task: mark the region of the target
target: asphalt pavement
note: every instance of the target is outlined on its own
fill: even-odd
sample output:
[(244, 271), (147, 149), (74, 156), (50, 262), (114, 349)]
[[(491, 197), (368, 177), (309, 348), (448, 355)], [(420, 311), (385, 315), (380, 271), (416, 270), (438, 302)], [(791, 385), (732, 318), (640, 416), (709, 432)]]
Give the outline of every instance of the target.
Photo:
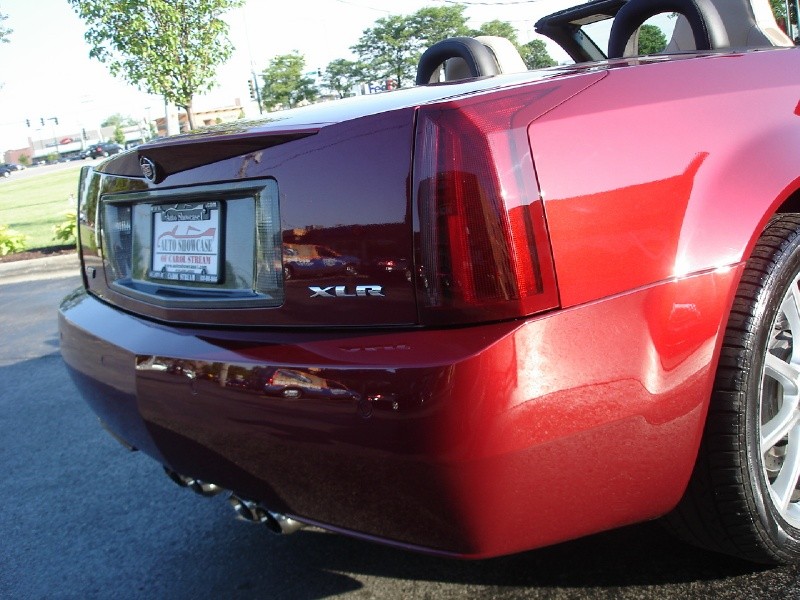
[(150, 458), (125, 450), (105, 433), (75, 390), (59, 356), (56, 311), (60, 298), (80, 283), (74, 255), (0, 264), (0, 533), (0, 599), (112, 599), (283, 598), (307, 600), (325, 598), (488, 598), (583, 599), (711, 598), (715, 599), (800, 598), (800, 568), (792, 567), (770, 568), (699, 550), (673, 539), (652, 522), (514, 556), (475, 562), (450, 560), (413, 554), (309, 528), (284, 538), (271, 535), (264, 528), (236, 521), (223, 496), (206, 499), (173, 485)]

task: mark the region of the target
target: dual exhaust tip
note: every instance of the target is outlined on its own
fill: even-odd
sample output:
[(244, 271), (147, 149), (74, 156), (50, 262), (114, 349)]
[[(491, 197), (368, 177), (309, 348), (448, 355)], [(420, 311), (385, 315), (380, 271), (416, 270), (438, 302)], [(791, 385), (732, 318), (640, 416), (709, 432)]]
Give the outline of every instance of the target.
[(236, 513), (238, 519), (266, 525), (267, 529), (276, 534), (288, 534), (293, 533), (303, 528), (304, 524), (283, 514), (268, 510), (254, 501), (242, 499), (232, 493), (228, 501)]
[[(237, 519), (266, 525), (268, 530), (276, 534), (288, 534), (293, 533), (303, 528), (305, 524), (281, 513), (269, 510), (255, 501), (247, 500), (231, 494), (228, 501), (237, 515)], [(208, 482), (182, 475), (164, 466), (165, 471), (171, 480), (181, 487), (187, 488), (202, 496), (209, 497), (217, 495), (225, 491), (224, 488)]]

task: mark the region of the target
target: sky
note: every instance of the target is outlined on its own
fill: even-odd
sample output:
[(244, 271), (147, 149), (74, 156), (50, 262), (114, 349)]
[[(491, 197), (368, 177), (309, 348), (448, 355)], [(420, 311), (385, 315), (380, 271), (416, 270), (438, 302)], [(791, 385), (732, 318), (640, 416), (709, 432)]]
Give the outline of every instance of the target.
[[(0, 46), (0, 152), (26, 146), (28, 137), (60, 136), (74, 133), (82, 127), (96, 128), (107, 116), (117, 113), (137, 119), (154, 119), (164, 114), (163, 99), (139, 91), (120, 77), (111, 77), (105, 65), (89, 57), (90, 48), (84, 40), (85, 27), (66, 0), (0, 0), (0, 12), (9, 18), (2, 25), (13, 30), (8, 42)], [(274, 56), (297, 50), (305, 55), (308, 70), (323, 68), (334, 58), (354, 58), (349, 49), (377, 19), (392, 14), (409, 14), (425, 6), (445, 5), (449, 0), (248, 0), (244, 6), (228, 13), (225, 18), (230, 27), (229, 37), (236, 49), (231, 59), (219, 68), (216, 89), (195, 99), (195, 108), (200, 110), (234, 105), (238, 97), (248, 117), (259, 115), (256, 106), (250, 103), (247, 83), (252, 71), (260, 72)], [(516, 27), (522, 43), (534, 38), (533, 24), (542, 16), (576, 3), (572, 0), (464, 0), (469, 24), (474, 27), (493, 19), (509, 21)], [(550, 53), (558, 59), (555, 48)]]

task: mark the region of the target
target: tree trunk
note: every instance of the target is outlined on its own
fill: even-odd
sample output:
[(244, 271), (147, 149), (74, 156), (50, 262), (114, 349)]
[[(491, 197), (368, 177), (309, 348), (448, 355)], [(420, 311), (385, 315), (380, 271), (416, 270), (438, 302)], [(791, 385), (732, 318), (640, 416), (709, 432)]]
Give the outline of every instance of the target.
[(191, 99), (188, 104), (181, 106), (186, 112), (187, 118), (188, 130), (191, 131), (195, 129), (193, 110), (192, 106), (193, 104)]

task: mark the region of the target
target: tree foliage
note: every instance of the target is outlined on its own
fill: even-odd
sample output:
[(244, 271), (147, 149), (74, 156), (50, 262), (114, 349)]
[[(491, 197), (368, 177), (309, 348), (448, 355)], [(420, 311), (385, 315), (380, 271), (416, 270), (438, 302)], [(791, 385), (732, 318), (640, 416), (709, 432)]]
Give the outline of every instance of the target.
[(555, 60), (549, 55), (546, 45), (543, 40), (537, 39), (529, 42), (519, 47), (520, 54), (528, 69), (534, 69), (550, 67), (557, 64)]
[(262, 102), (265, 109), (272, 110), (279, 108), (291, 108), (304, 101), (311, 102), (315, 100), (318, 95), (318, 91), (314, 84), (314, 79), (305, 74), (305, 57), (298, 52), (294, 52), (274, 57), (262, 74), (263, 83), (262, 88)]
[(439, 7), (426, 7), (410, 15), (394, 15), (378, 19), (373, 27), (364, 31), (357, 44), (351, 48), (358, 56), (364, 67), (361, 73), (362, 81), (369, 82), (393, 79), (401, 86), (411, 83), (415, 80), (416, 67), (422, 52), (431, 45), (446, 38), (456, 36), (499, 36), (509, 39), (518, 50), (526, 65), (530, 69), (552, 66), (556, 63), (549, 54), (543, 41), (536, 40), (523, 44), (519, 43), (516, 28), (510, 23), (496, 19), (483, 24), (477, 30), (467, 27), (464, 5), (450, 5)]
[(422, 50), (435, 43), (449, 37), (469, 35), (469, 31), (464, 14), (465, 5), (453, 5), (440, 7), (427, 7), (419, 10), (410, 17), (421, 42)]
[(124, 116), (120, 113), (116, 113), (111, 115), (101, 122), (101, 127), (106, 127), (110, 126), (119, 127), (125, 127), (134, 125), (138, 124), (136, 120), (129, 116)]
[(351, 61), (344, 59), (335, 59), (328, 64), (323, 75), (323, 84), (340, 98), (343, 98), (352, 95), (352, 89), (360, 83), (364, 82), (365, 78), (364, 74), (365, 68), (363, 64), (357, 61)]
[(3, 25), (3, 21), (7, 20), (8, 16), (0, 12), (0, 43), (9, 43), (9, 35), (14, 31), (11, 29), (7, 28)]
[(351, 48), (365, 66), (365, 74), (368, 80), (375, 81), (394, 79), (399, 87), (414, 81), (417, 62), (425, 48), (445, 38), (469, 34), (464, 13), (465, 7), (458, 5), (425, 7), (410, 15), (392, 15), (378, 19), (373, 27), (365, 30), (357, 44)]
[(793, 23), (798, 24), (797, 6), (793, 1), (788, 4), (789, 13), (787, 15), (787, 5), (785, 0), (770, 0), (771, 7), (776, 19), (781, 20), (786, 24)]
[(244, 0), (67, 0), (88, 26), (85, 38), (91, 47), (90, 56), (106, 64), (113, 75), (120, 75), (144, 91), (162, 96), (167, 100), (186, 110), (191, 129), (193, 128), (192, 101), (195, 95), (206, 91), (213, 86), (216, 67), (229, 58), (233, 48), (227, 38), (228, 25), (220, 18), (227, 11), (242, 4)]
[(121, 125), (117, 124), (115, 127), (112, 138), (115, 142), (121, 145), (125, 143), (126, 139), (125, 134)]
[(649, 55), (656, 54), (662, 51), (666, 48), (668, 42), (666, 37), (662, 31), (658, 26), (648, 24), (644, 24), (639, 28), (638, 45), (638, 55)]
[(496, 36), (503, 37), (511, 41), (514, 46), (519, 48), (517, 33), (516, 29), (511, 23), (495, 19), (481, 25), (479, 29), (470, 32), (470, 35), (475, 37), (480, 36)]
[(786, 18), (786, 7), (785, 0), (770, 0), (770, 4), (773, 12), (776, 18)]

